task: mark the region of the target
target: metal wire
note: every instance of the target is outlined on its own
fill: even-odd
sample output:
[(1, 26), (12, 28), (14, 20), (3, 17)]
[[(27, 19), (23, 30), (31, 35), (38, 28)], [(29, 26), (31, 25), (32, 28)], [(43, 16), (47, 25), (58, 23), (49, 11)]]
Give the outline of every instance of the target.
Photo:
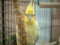
[[(13, 14), (13, 7), (12, 7), (13, 6), (11, 0), (1, 0), (5, 2), (2, 4), (3, 7), (4, 8), (4, 10), (2, 9), (3, 11), (2, 11), (2, 16), (0, 17), (0, 19), (2, 22), (0, 23), (0, 30), (2, 31), (0, 32), (1, 36), (0, 39), (2, 39), (1, 41), (4, 41), (1, 43), (1, 45), (7, 45), (8, 44), (8, 45), (13, 45), (14, 44), (14, 42), (12, 42), (12, 40), (15, 41), (15, 39), (12, 39), (12, 35), (15, 35), (16, 32), (16, 15), (15, 14)], [(26, 0), (26, 1), (24, 1), (22, 0), (20, 1), (20, 5), (22, 5), (23, 7), (26, 7), (23, 10), (25, 12), (25, 10), (30, 0)], [(0, 13), (1, 13), (1, 10)], [(5, 12), (3, 13), (3, 12)], [(3, 16), (3, 15), (5, 15)], [(2, 18), (2, 17), (4, 17)], [(2, 34), (4, 34), (2, 35)], [(9, 38), (11, 38), (9, 39)], [(4, 5), (3, 4), (4, 4)], [(0, 5), (1, 6), (1, 5)], [(2, 20), (3, 20), (3, 21)], [(3, 22), (3, 23), (2, 23)], [(2, 24), (1, 23), (2, 23)], [(3, 39), (2, 39), (3, 38)], [(8, 40), (7, 39), (8, 39)], [(11, 39), (11, 40), (10, 39)], [(7, 41), (6, 40), (7, 40)]]
[[(3, 27), (2, 25), (2, 30), (3, 32), (5, 31), (4, 28), (4, 0), (2, 0), (2, 23)], [(4, 32), (3, 35), (2, 34), (3, 41), (3, 45), (5, 45), (5, 39), (4, 41), (5, 36)]]

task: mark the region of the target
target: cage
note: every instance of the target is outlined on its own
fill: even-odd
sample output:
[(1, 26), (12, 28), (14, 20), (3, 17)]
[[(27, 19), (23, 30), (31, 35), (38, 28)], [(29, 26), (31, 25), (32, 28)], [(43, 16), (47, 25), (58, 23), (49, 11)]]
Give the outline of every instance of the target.
[[(58, 0), (34, 0), (35, 4), (34, 2), (35, 6), (35, 15), (37, 20), (39, 24), (40, 30), (39, 40), (37, 41), (36, 45), (42, 45), (46, 43), (48, 43), (46, 45), (49, 43), (54, 42), (59, 42), (57, 41), (60, 35), (60, 12), (59, 14), (60, 10), (59, 8), (51, 8), (51, 5), (50, 8), (46, 8), (48, 7), (44, 8), (39, 7), (42, 6), (40, 4), (42, 2), (46, 3), (45, 2), (49, 3), (50, 2), (56, 2), (56, 3), (60, 1)], [(0, 45), (17, 45), (16, 36), (16, 16), (14, 12), (12, 0), (0, 0)], [(30, 1), (31, 0), (20, 0), (19, 2), (21, 3), (19, 3), (23, 8), (23, 13), (25, 13), (27, 7)], [(40, 2), (40, 3), (39, 3), (39, 2)]]

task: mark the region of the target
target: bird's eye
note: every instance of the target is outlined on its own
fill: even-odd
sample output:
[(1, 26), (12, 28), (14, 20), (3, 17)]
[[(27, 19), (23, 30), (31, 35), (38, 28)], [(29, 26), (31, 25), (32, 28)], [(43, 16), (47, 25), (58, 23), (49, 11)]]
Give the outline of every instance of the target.
[(25, 16), (29, 17), (30, 16), (34, 17), (36, 15), (29, 14), (25, 14)]
[(25, 16), (28, 16), (28, 14), (25, 14)]
[(26, 14), (25, 15), (26, 17)]

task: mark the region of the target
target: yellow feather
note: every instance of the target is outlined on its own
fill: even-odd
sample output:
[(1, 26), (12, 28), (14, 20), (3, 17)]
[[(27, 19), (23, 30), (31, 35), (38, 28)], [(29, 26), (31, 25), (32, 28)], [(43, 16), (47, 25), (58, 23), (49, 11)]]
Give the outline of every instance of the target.
[(28, 6), (26, 10), (25, 14), (30, 14), (34, 15), (35, 14), (34, 11), (34, 7), (33, 0), (31, 0), (31, 1)]

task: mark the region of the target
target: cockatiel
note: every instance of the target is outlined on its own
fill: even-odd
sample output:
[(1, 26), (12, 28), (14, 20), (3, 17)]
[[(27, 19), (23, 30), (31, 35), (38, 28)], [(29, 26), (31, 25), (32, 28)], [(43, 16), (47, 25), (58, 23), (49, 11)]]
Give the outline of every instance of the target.
[(27, 39), (27, 45), (35, 45), (38, 39), (39, 31), (39, 25), (35, 18), (35, 14), (34, 5), (34, 0), (31, 0), (26, 10), (25, 15), (25, 21), (24, 19), (25, 24), (25, 28)]

